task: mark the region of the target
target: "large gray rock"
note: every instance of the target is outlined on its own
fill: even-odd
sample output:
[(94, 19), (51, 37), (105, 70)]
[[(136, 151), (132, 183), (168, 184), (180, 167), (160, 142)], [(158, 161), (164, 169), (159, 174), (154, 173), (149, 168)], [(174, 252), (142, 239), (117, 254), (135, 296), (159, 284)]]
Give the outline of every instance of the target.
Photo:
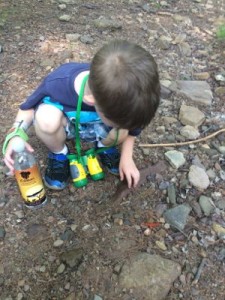
[(123, 267), (119, 277), (119, 283), (122, 288), (131, 289), (133, 290), (134, 297), (138, 299), (155, 300), (163, 300), (167, 295), (174, 281), (181, 273), (181, 268), (179, 264), (171, 260), (165, 259), (160, 256), (156, 255), (151, 255), (147, 253), (140, 253), (130, 259)]
[(189, 98), (189, 99), (197, 104), (207, 105), (211, 105), (213, 97), (213, 96), (212, 92), (208, 83), (204, 81), (190, 81), (186, 80), (188, 81), (177, 81), (177, 86), (178, 90), (177, 91)]
[(195, 128), (199, 126), (203, 123), (205, 119), (205, 115), (197, 108), (192, 106), (188, 106), (184, 104), (182, 104), (179, 113), (179, 120), (180, 120), (182, 124), (191, 126), (195, 127)]

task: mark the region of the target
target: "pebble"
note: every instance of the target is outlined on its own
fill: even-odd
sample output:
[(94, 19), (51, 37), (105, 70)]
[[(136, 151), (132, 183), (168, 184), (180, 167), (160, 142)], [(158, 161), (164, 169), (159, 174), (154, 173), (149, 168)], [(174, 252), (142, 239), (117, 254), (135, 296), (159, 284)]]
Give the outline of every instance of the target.
[(189, 214), (191, 210), (191, 207), (187, 205), (183, 204), (182, 204), (180, 205), (179, 205), (166, 211), (164, 214), (165, 221), (171, 225), (172, 226), (180, 230), (183, 230), (186, 224)]
[(195, 128), (193, 126), (187, 125), (183, 127), (183, 129), (182, 127), (180, 131), (181, 135), (185, 137), (190, 140), (194, 140), (198, 138), (200, 135), (199, 131)]
[(199, 167), (194, 165), (192, 165), (189, 170), (188, 177), (190, 183), (195, 187), (200, 190), (204, 190), (207, 189), (210, 183), (209, 178), (206, 172), (206, 171)]
[(5, 238), (6, 232), (3, 226), (0, 226), (0, 240), (3, 240)]
[(59, 239), (55, 241), (53, 245), (55, 247), (59, 247), (63, 245), (64, 243), (64, 241), (60, 239)]
[(60, 10), (65, 10), (67, 6), (65, 5), (67, 4), (59, 4), (58, 7)]
[(182, 152), (175, 150), (169, 150), (171, 151), (167, 151), (165, 154), (166, 159), (168, 160), (172, 167), (176, 168), (177, 169), (183, 165), (184, 165), (186, 161)]
[(98, 295), (94, 295), (94, 299), (92, 300), (103, 300), (103, 298)]
[(174, 184), (170, 184), (167, 190), (168, 192), (168, 198), (170, 203), (172, 204), (176, 204), (176, 190)]
[(150, 236), (151, 234), (151, 230), (152, 229), (148, 228), (144, 230), (144, 235), (146, 236)]
[(79, 40), (81, 36), (80, 34), (76, 33), (74, 34), (66, 34), (66, 40), (67, 40), (71, 42), (75, 42)]
[(39, 270), (41, 273), (45, 273), (46, 269), (46, 267), (45, 266), (41, 266), (39, 269)]
[(80, 41), (85, 44), (93, 44), (94, 41), (92, 37), (88, 35), (83, 35), (80, 37)]
[(22, 300), (23, 298), (23, 294), (22, 293), (18, 293), (17, 298), (17, 300)]
[(14, 213), (19, 219), (23, 219), (24, 217), (25, 216), (23, 211), (15, 211)]
[(167, 249), (167, 248), (164, 241), (156, 241), (156, 246), (161, 250), (166, 251)]
[(225, 228), (219, 224), (215, 223), (213, 223), (212, 227), (215, 232), (216, 232), (219, 237), (219, 238), (223, 238), (224, 240), (225, 236)]
[(112, 20), (104, 17), (99, 17), (99, 18), (94, 20), (93, 22), (96, 28), (104, 30), (109, 29), (113, 30), (118, 29), (122, 29), (122, 25), (118, 22)]
[(65, 15), (67, 14), (59, 16), (59, 20), (63, 22), (69, 22), (71, 20), (71, 16), (69, 15)]
[(215, 207), (212, 203), (213, 203), (213, 200), (209, 197), (207, 197), (203, 195), (201, 197), (200, 195), (199, 202), (200, 206), (202, 210), (203, 211), (205, 216), (208, 216), (214, 211)]
[(62, 274), (65, 270), (66, 266), (62, 263), (61, 263), (58, 268), (57, 271), (58, 274)]
[(25, 286), (24, 284), (24, 291), (26, 292), (30, 290), (30, 286), (26, 284)]

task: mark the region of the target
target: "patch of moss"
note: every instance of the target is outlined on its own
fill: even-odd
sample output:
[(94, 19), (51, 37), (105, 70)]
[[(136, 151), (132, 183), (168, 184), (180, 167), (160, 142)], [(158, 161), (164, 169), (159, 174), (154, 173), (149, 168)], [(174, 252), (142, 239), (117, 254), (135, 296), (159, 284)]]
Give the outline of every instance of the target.
[(219, 26), (216, 33), (217, 37), (217, 38), (221, 39), (225, 39), (225, 24), (223, 24)]

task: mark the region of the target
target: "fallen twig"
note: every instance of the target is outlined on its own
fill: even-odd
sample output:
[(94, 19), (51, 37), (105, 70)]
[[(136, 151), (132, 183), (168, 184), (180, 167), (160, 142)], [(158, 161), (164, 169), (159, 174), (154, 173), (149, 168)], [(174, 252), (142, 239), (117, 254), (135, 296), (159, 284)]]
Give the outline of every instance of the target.
[(157, 147), (165, 147), (180, 146), (192, 144), (197, 143), (203, 142), (214, 137), (219, 134), (223, 132), (225, 132), (225, 128), (223, 128), (205, 137), (195, 140), (183, 142), (177, 143), (169, 143), (151, 144), (139, 144), (140, 147), (146, 147), (150, 148)]
[(194, 284), (194, 285), (198, 283), (199, 280), (203, 269), (205, 265), (207, 260), (205, 259), (207, 258), (203, 258), (200, 264), (196, 273), (193, 281), (192, 284)]

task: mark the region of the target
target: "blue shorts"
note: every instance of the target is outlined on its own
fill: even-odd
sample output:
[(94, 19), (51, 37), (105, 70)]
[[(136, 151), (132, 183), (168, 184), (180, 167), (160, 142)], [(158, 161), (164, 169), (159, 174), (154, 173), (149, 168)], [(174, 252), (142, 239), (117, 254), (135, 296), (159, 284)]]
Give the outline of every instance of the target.
[[(101, 120), (97, 113), (98, 112), (88, 111), (81, 111), (80, 114), (79, 132), (81, 140), (85, 141), (86, 142), (92, 142), (99, 141), (107, 137), (107, 136), (109, 132), (112, 128), (104, 124)], [(52, 105), (54, 106), (63, 112), (67, 120), (67, 124), (65, 128), (67, 139), (71, 139), (75, 138), (75, 129), (76, 115), (76, 111), (70, 112), (66, 112), (66, 114), (63, 110), (63, 106), (59, 103), (52, 101), (50, 97), (46, 97), (42, 99), (42, 103)]]

